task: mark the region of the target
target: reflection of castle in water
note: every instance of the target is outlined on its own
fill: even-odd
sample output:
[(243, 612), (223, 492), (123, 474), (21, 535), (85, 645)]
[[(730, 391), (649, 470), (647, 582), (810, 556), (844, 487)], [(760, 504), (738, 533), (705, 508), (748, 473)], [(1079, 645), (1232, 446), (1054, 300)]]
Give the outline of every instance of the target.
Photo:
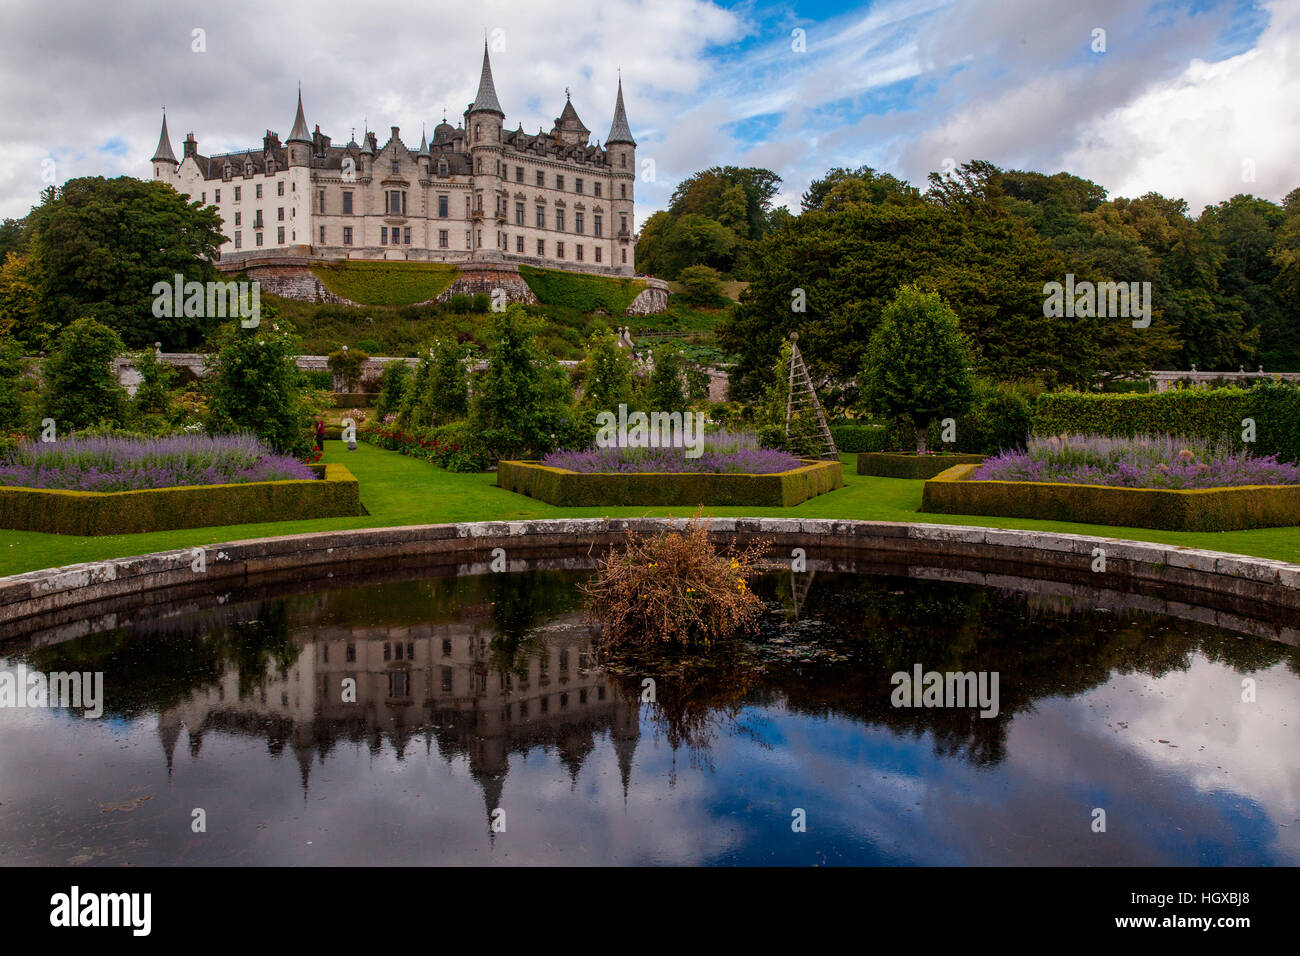
[[(305, 794), (314, 757), (322, 761), (339, 742), (365, 743), (378, 754), (386, 736), (399, 760), (404, 758), (412, 741), (423, 735), (428, 753), (435, 742), (442, 758), (465, 757), (491, 811), (498, 805), (511, 753), (523, 754), (536, 747), (554, 748), (574, 778), (604, 732), (610, 733), (626, 795), (639, 728), (639, 702), (624, 700), (608, 675), (595, 665), (591, 634), (577, 615), (564, 616), (533, 632), (509, 671), (493, 665), (491, 654), (494, 631), (486, 614), (466, 613), (460, 621), (399, 627), (325, 626), (301, 629), (302, 651), (293, 664), (270, 671), (257, 686), (241, 695), (238, 667), (227, 667), (216, 684), (192, 690), (182, 702), (159, 713), (159, 731), (170, 772), (182, 725), (188, 730), (190, 752), (197, 757), (209, 730), (264, 737), (274, 755), (290, 747), (299, 765)], [(345, 680), (355, 680), (355, 702), (344, 701)]]

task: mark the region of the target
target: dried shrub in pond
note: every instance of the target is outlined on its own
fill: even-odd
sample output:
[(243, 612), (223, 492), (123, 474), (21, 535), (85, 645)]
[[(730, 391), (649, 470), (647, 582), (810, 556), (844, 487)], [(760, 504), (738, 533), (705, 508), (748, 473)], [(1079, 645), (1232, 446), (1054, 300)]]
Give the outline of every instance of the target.
[(593, 619), (602, 626), (602, 642), (607, 645), (708, 644), (753, 628), (764, 605), (749, 589), (748, 582), (758, 570), (757, 563), (770, 546), (764, 541), (741, 551), (731, 546), (719, 554), (709, 539), (707, 525), (696, 517), (684, 532), (672, 531), (644, 537), (629, 531), (624, 546), (614, 548), (602, 562), (594, 581), (585, 587)]

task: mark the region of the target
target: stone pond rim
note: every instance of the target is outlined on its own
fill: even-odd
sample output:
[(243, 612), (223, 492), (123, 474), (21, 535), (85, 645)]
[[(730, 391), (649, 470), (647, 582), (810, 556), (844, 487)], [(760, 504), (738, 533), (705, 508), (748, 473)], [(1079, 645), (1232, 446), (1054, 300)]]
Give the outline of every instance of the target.
[[(622, 540), (627, 530), (646, 533), (686, 527), (687, 518), (591, 518), (477, 522), (323, 532), (213, 544), (205, 547), (206, 569), (201, 576), (193, 571), (194, 548), (79, 564), (0, 578), (0, 635), (20, 636), (23, 619), (53, 615), (71, 620), (117, 610), (94, 605), (169, 591), (193, 596), (212, 595), (274, 579), (300, 585), (397, 563), (464, 562), (487, 559), (493, 548), (505, 548), (509, 559), (583, 555)], [(924, 566), (946, 560), (1017, 569), (1040, 580), (1087, 580), (1138, 593), (1173, 589), (1196, 596), (1195, 604), (1229, 605), (1233, 612), (1281, 618), (1273, 627), (1277, 639), (1300, 647), (1300, 565), (1268, 559), (1153, 543), (1084, 535), (935, 524), (816, 519), (720, 517), (704, 519), (717, 543), (771, 540), (777, 554), (802, 546), (809, 560), (853, 554), (883, 563)], [(1106, 551), (1107, 570), (1099, 575), (1090, 571), (1096, 547)]]

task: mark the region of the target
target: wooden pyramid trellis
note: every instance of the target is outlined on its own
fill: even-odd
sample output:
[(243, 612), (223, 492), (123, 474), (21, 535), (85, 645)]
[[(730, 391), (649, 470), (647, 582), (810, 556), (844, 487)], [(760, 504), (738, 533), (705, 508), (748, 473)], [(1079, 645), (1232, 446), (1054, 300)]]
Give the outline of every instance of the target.
[(836, 446), (797, 343), (798, 333), (791, 333), (791, 354), (785, 432), (788, 437), (792, 418), (799, 413), (811, 409), (815, 414), (823, 447), (817, 457), (830, 460), (838, 460), (838, 452)]

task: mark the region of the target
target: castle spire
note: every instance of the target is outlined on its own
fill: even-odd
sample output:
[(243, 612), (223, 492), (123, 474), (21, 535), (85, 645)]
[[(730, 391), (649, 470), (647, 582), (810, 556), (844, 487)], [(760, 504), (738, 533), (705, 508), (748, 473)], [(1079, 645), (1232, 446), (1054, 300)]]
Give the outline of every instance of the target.
[(430, 155), (426, 134), (422, 126), (422, 136), (420, 145), (417, 156), (426, 157)]
[(609, 133), (605, 140), (605, 146), (615, 143), (626, 143), (635, 147), (636, 143), (631, 133), (626, 114), (620, 77), (618, 83), (618, 89), (613, 122)]
[(498, 100), (494, 85), (490, 64), (487, 41), (485, 39), (482, 70), (477, 94), (470, 108), (470, 112), (479, 111), (490, 111), (505, 116)]
[(311, 144), (312, 138), (305, 120), (300, 88), (299, 86), (297, 108), (294, 124), (286, 143), (301, 142)]
[(155, 154), (152, 158), (151, 162), (167, 162), (173, 165), (179, 165), (174, 155), (171, 145), (164, 110), (160, 138)]

